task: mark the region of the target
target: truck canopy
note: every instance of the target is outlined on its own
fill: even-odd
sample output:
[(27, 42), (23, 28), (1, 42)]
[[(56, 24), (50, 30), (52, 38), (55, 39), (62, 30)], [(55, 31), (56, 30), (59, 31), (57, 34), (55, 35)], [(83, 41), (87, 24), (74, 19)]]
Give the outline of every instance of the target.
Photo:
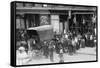
[(39, 37), (40, 41), (49, 40), (53, 38), (54, 32), (53, 34), (53, 29), (52, 25), (42, 25), (44, 26), (34, 27), (28, 28), (27, 31), (28, 35), (40, 36)]

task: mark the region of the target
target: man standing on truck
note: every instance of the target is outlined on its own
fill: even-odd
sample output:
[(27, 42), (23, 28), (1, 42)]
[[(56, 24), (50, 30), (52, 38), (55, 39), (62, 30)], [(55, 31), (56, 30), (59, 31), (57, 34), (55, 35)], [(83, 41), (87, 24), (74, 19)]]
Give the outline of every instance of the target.
[(54, 41), (52, 39), (49, 44), (49, 49), (50, 61), (54, 62), (52, 61), (54, 61), (53, 58), (54, 47), (55, 49)]
[(63, 63), (64, 61), (63, 52), (64, 54), (62, 44), (60, 42), (59, 47), (59, 56), (60, 60), (59, 63)]
[(47, 41), (44, 41), (44, 42), (43, 46), (44, 44), (43, 49), (44, 50), (43, 54), (45, 57), (47, 59), (49, 55), (48, 43)]

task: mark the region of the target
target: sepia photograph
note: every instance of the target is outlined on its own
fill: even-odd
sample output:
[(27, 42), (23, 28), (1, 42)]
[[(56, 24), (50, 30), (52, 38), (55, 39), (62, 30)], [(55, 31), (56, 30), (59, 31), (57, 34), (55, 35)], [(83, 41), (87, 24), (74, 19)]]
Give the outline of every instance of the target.
[(46, 64), (65, 63), (82, 62), (97, 61), (97, 47), (98, 49), (97, 42), (97, 6), (79, 5), (60, 4), (43, 3), (29, 2), (16, 2), (15, 5), (15, 27), (15, 47), (16, 65), (20, 66), (21, 65), (31, 65)]

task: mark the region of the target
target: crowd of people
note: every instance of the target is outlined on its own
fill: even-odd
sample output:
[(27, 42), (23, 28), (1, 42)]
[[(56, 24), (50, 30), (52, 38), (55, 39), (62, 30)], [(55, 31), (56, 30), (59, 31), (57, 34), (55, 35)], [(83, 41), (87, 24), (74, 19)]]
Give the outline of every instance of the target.
[[(17, 50), (21, 51), (20, 48), (20, 47), (24, 47), (26, 49), (24, 49), (27, 54), (29, 54), (30, 51), (32, 54), (33, 55), (32, 51), (33, 52), (38, 56), (41, 55), (45, 57), (46, 59), (50, 59), (51, 62), (55, 61), (54, 60), (54, 53), (58, 54), (59, 60), (60, 58), (59, 62), (62, 63), (64, 62), (64, 56), (62, 55), (67, 54), (69, 54), (71, 56), (75, 54), (77, 54), (77, 50), (81, 49), (79, 48), (92, 47), (96, 47), (96, 36), (89, 32), (84, 34), (82, 34), (74, 32), (72, 33), (73, 32), (69, 32), (61, 34), (56, 34), (55, 32), (54, 37), (55, 38), (49, 39), (51, 40), (46, 40), (38, 42), (38, 39), (37, 38), (33, 36), (27, 39), (25, 36), (27, 36), (26, 32), (23, 31), (21, 35), (20, 33), (21, 36), (19, 37), (23, 39), (21, 40), (25, 40), (23, 43), (19, 44), (18, 43), (16, 44), (20, 46), (17, 47)], [(30, 59), (31, 61), (32, 59), (32, 55)]]

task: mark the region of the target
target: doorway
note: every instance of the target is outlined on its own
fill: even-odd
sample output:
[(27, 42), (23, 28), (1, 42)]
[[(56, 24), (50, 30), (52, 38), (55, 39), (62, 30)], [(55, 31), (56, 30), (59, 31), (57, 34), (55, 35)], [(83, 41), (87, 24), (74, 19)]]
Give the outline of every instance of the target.
[(61, 15), (59, 16), (60, 20), (60, 33), (66, 33), (68, 30), (68, 15)]
[(26, 24), (26, 28), (35, 27), (39, 26), (40, 25), (39, 14), (25, 14), (25, 18), (26, 22), (25, 20)]

